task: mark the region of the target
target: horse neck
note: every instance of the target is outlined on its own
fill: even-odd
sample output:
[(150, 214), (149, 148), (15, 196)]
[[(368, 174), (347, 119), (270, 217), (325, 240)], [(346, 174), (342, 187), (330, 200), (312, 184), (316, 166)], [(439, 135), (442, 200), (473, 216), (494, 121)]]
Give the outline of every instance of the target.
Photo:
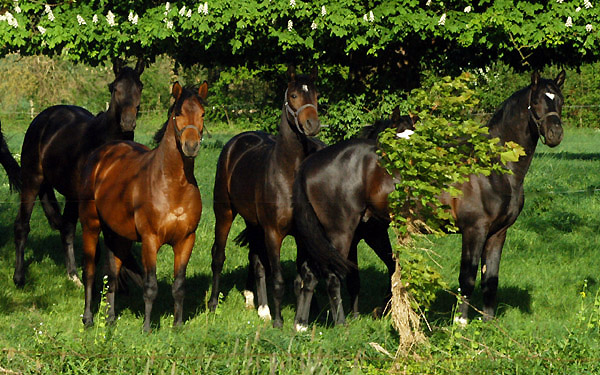
[(107, 110), (101, 113), (98, 117), (101, 125), (104, 129), (107, 139), (123, 139), (123, 133), (120, 126), (121, 118), (121, 111), (111, 96), (111, 101)]
[(158, 146), (154, 151), (154, 161), (158, 163), (160, 167), (153, 169), (158, 172), (158, 178), (165, 178), (174, 181), (178, 181), (182, 184), (191, 184), (197, 187), (197, 183), (193, 172), (195, 158), (184, 157), (178, 147), (174, 133), (174, 123), (170, 121)]
[(289, 163), (294, 166), (294, 171), (307, 154), (306, 149), (306, 136), (298, 134), (291, 128), (296, 126), (289, 121), (285, 107), (284, 106), (282, 113), (279, 128), (279, 132), (276, 138), (275, 149), (274, 153), (279, 163)]
[(509, 162), (507, 166), (518, 180), (522, 182), (529, 168), (538, 142), (539, 134), (533, 131), (535, 129), (530, 123), (530, 114), (528, 109), (529, 103), (529, 89), (525, 89), (520, 92), (513, 98), (509, 98), (504, 106), (494, 114), (488, 125), (491, 137), (499, 137), (501, 145), (506, 143), (504, 142), (512, 141), (518, 144), (524, 148), (525, 155), (520, 157), (518, 162)]

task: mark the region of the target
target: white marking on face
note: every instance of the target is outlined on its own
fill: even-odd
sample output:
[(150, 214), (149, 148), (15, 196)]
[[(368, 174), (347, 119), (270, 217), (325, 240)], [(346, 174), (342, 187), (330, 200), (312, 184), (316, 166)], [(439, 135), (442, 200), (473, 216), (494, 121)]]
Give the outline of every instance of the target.
[(545, 93), (546, 96), (552, 100), (554, 100), (555, 96), (555, 94), (551, 93)]
[(302, 89), (303, 91), (307, 92), (309, 91), (308, 86), (304, 84), (303, 86), (302, 84)]

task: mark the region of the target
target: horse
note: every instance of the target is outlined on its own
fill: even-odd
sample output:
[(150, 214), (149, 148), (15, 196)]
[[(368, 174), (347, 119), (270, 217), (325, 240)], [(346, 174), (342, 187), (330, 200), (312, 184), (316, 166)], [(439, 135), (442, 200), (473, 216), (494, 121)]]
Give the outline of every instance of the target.
[(0, 126), (0, 163), (6, 171), (9, 181), (10, 191), (21, 192), (21, 168), (18, 163), (14, 158), (7, 145), (4, 135), (1, 130), (1, 123)]
[[(388, 266), (388, 271), (393, 272), (393, 263), (387, 230), (390, 220), (387, 202), (388, 195), (394, 188), (394, 179), (378, 163), (375, 142), (366, 140), (349, 140), (322, 150), (307, 158), (298, 170), (293, 192), (295, 235), (299, 242), (297, 262), (299, 271), (295, 284), (298, 305), (295, 320), (296, 330), (306, 329), (311, 299), (319, 277), (326, 277), (334, 324), (345, 323), (340, 294), (340, 278), (356, 269), (355, 250), (350, 250), (355, 244), (357, 238), (366, 234), (379, 243), (375, 250)], [(445, 192), (439, 199), (449, 207), (461, 235), (463, 244), (459, 282), (463, 302), (459, 307), (458, 323), (466, 323), (470, 298), (474, 289), (477, 267), (481, 261), (482, 288), (484, 297), (484, 319), (488, 320), (494, 317), (498, 280), (499, 262), (507, 230), (516, 220), (523, 207), (524, 199), (523, 182), (539, 139), (548, 146), (555, 147), (561, 142), (563, 135), (561, 112), (564, 99), (561, 90), (565, 77), (564, 70), (554, 79), (542, 79), (537, 71), (532, 74), (530, 85), (516, 92), (506, 99), (487, 124), (490, 136), (499, 138), (501, 143), (512, 141), (524, 147), (526, 155), (516, 162), (507, 163), (510, 174), (471, 175), (469, 181), (457, 186), (463, 192), (460, 197), (452, 197)], [(354, 312), (358, 285), (348, 275), (348, 286)]]
[(245, 293), (247, 307), (253, 306), (252, 281), (256, 282), (258, 313), (263, 319), (270, 320), (271, 315), (267, 299), (266, 276), (269, 271), (272, 277), (274, 298), (274, 311), (273, 326), (282, 327), (281, 304), (284, 292), (284, 283), (280, 261), (280, 251), (282, 242), (291, 229), (292, 219), (291, 191), (296, 170), (304, 158), (320, 145), (309, 137), (316, 135), (320, 129), (317, 104), (317, 92), (314, 83), (317, 77), (316, 68), (311, 75), (296, 75), (294, 68), (288, 68), (288, 82), (277, 136), (258, 131), (244, 132), (233, 137), (224, 147), (218, 159), (214, 188), (215, 241), (212, 247), (212, 290), (209, 302), (209, 309), (214, 312), (218, 303), (220, 276), (225, 259), (225, 246), (232, 222), (237, 214), (243, 217), (247, 226), (238, 239), (249, 246), (249, 270)]
[(202, 83), (197, 92), (181, 86), (177, 81), (171, 89), (175, 102), (169, 111), (169, 116), (161, 131), (162, 137), (156, 149), (150, 150), (145, 146), (131, 141), (115, 141), (102, 146), (91, 155), (82, 172), (79, 213), (82, 228), (84, 259), (85, 303), (83, 321), (86, 326), (93, 325), (93, 315), (91, 310), (92, 288), (96, 269), (97, 245), (100, 231), (103, 232), (109, 260), (109, 267), (107, 300), (109, 305), (108, 320), (114, 322), (115, 314), (114, 302), (117, 277), (122, 265), (133, 261), (131, 247), (133, 242), (142, 242), (141, 256), (143, 267), (143, 293), (145, 308), (144, 330), (149, 332), (152, 307), (158, 291), (156, 268), (157, 253), (163, 244), (171, 245), (174, 252), (174, 279), (172, 290), (174, 301), (174, 326), (181, 325), (186, 268), (195, 242), (195, 231), (201, 216), (202, 206), (201, 197), (194, 174), (194, 162), (200, 147), (204, 125), (204, 106), (207, 93), (207, 82)]
[[(67, 276), (78, 285), (82, 285), (76, 268), (73, 243), (78, 216), (78, 190), (81, 168), (93, 150), (106, 142), (118, 139), (132, 139), (143, 86), (140, 80), (144, 67), (143, 59), (138, 59), (135, 69), (124, 67), (122, 61), (117, 59), (113, 64), (115, 79), (109, 86), (111, 100), (107, 111), (95, 116), (84, 108), (72, 105), (58, 105), (47, 108), (35, 117), (26, 132), (21, 153), (21, 168), (22, 188), (20, 196), (20, 207), (14, 225), (16, 256), (13, 280), (16, 286), (21, 287), (25, 284), (24, 254), (26, 241), (30, 230), (29, 224), (36, 196), (39, 196), (45, 214), (52, 228), (60, 231), (66, 259)], [(54, 189), (65, 197), (64, 211), (61, 216)]]

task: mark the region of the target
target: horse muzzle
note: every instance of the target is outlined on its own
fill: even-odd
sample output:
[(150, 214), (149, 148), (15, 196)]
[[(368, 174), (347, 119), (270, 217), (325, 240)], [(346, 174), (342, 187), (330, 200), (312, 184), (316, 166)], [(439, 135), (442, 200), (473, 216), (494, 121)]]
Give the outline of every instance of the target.
[(199, 151), (200, 147), (200, 141), (191, 140), (187, 140), (182, 143), (182, 147), (181, 147), (183, 154), (187, 157), (193, 158), (196, 157)]
[(302, 121), (302, 126), (304, 133), (308, 136), (313, 136), (317, 135), (320, 131), (321, 125), (320, 121), (318, 117), (310, 117), (312, 118), (307, 118), (303, 123)]
[(127, 116), (123, 116), (121, 119), (120, 124), (121, 130), (124, 132), (131, 132), (135, 130), (136, 126), (136, 118), (134, 115), (133, 117)]
[(562, 126), (558, 123), (551, 123), (546, 129), (545, 133), (544, 131), (545, 144), (550, 147), (554, 147), (560, 144), (562, 140), (564, 135), (564, 131)]

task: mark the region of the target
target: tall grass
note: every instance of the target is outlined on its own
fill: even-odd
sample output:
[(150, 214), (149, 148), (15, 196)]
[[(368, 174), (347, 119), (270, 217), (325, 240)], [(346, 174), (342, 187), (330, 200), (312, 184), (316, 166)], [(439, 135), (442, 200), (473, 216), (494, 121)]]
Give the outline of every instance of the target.
[[(289, 237), (283, 244), (282, 259), (287, 289), (283, 307), (284, 327), (276, 330), (258, 318), (255, 311), (246, 310), (241, 292), (246, 282), (247, 251), (229, 240), (223, 278), (223, 298), (216, 313), (208, 313), (206, 305), (210, 287), (210, 250), (213, 239), (212, 185), (219, 151), (232, 134), (218, 133), (205, 140), (195, 170), (205, 207), (197, 232), (197, 239), (188, 269), (184, 317), (186, 323), (180, 328), (172, 329), (172, 251), (166, 245), (158, 256), (159, 289), (151, 334), (142, 333), (143, 311), (142, 291), (134, 287), (117, 296), (118, 319), (113, 326), (100, 325), (101, 312), (93, 329), (82, 328), (83, 291), (67, 279), (59, 234), (51, 230), (38, 204), (34, 211), (26, 250), (27, 284), (22, 290), (13, 286), (14, 249), (12, 229), (18, 206), (18, 196), (9, 192), (6, 176), (0, 172), (0, 373), (55, 373), (232, 374), (244, 373), (329, 374), (428, 373), (435, 374), (474, 373), (504, 374), (594, 373), (600, 370), (600, 319), (598, 235), (600, 220), (600, 131), (568, 128), (562, 145), (552, 150), (540, 144), (525, 183), (526, 201), (523, 214), (509, 231), (501, 265), (497, 320), (482, 323), (476, 311), (466, 329), (451, 325), (457, 280), (460, 255), (460, 237), (430, 238), (421, 244), (432, 250), (451, 291), (440, 291), (428, 317), (427, 342), (416, 348), (412, 355), (392, 360), (398, 341), (388, 318), (372, 319), (370, 311), (378, 305), (386, 290), (386, 269), (369, 248), (361, 245), (359, 255), (362, 285), (360, 316), (342, 327), (332, 327), (328, 318), (324, 288), (319, 289), (311, 329), (306, 333), (294, 333), (292, 323), (295, 310), (292, 282), (295, 272), (295, 245)], [(165, 118), (164, 113), (139, 118), (136, 140), (149, 145), (151, 136)], [(27, 121), (14, 121), (5, 130), (11, 149), (18, 154)], [(236, 219), (230, 239), (242, 230), (243, 223)], [(478, 291), (473, 304), (481, 307), (481, 296)], [(75, 248), (82, 248), (79, 236)], [(100, 281), (97, 302), (101, 300)]]

